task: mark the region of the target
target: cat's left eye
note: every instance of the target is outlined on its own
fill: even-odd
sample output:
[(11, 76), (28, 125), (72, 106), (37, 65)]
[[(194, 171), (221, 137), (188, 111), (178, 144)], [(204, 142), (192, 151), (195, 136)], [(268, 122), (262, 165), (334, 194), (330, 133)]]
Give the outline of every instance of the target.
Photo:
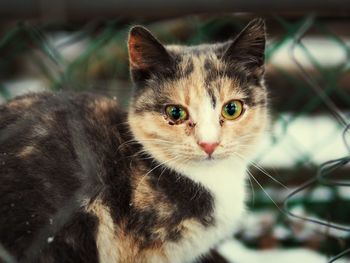
[(166, 114), (174, 123), (178, 124), (188, 119), (188, 114), (186, 110), (182, 107), (178, 105), (167, 105), (165, 109)]
[(243, 105), (242, 101), (238, 100), (232, 100), (224, 105), (222, 109), (222, 115), (225, 119), (230, 120), (234, 120), (241, 116), (243, 112)]

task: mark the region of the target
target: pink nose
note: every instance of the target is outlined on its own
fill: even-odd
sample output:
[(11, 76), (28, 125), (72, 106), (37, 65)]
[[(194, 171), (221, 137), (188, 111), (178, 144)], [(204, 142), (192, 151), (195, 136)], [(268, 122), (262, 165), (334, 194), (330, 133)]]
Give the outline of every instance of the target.
[(214, 142), (216, 143), (212, 143), (200, 142), (202, 143), (198, 143), (201, 148), (209, 155), (210, 155), (214, 152), (216, 148), (219, 144), (220, 143)]

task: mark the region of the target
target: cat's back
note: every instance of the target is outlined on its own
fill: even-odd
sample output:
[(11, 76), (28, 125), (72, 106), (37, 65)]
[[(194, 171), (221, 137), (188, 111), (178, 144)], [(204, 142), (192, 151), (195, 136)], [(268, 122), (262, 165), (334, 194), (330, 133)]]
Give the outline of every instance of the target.
[[(93, 152), (97, 153), (107, 149), (104, 145), (108, 146), (112, 144), (119, 143), (123, 139), (121, 134), (128, 128), (123, 125), (126, 120), (126, 115), (124, 111), (119, 108), (116, 101), (102, 96), (86, 93), (69, 93), (62, 92), (58, 93), (35, 93), (18, 97), (5, 104), (0, 106), (0, 156), (2, 160), (1, 164), (8, 168), (12, 161), (18, 166), (22, 162), (26, 162), (26, 168), (31, 163), (35, 162), (36, 156), (41, 159), (42, 164), (48, 161), (52, 161), (56, 162), (79, 159), (79, 151), (88, 148)], [(1, 174), (6, 174), (5, 170), (1, 169)], [(110, 141), (116, 138), (120, 141)], [(5, 159), (9, 159), (7, 163)]]
[[(4, 133), (3, 129), (7, 128), (18, 131), (18, 127), (27, 127), (31, 126), (37, 128), (41, 125), (48, 129), (57, 125), (61, 126), (69, 120), (80, 119), (80, 121), (89, 121), (92, 125), (96, 124), (104, 126), (116, 121), (121, 118), (125, 118), (125, 114), (118, 105), (117, 101), (100, 95), (89, 93), (57, 92), (58, 93), (45, 92), (41, 93), (31, 93), (27, 95), (19, 96), (0, 106), (0, 128)], [(40, 135), (40, 130), (34, 130), (33, 132)]]
[[(83, 242), (88, 242), (87, 247), (94, 247), (93, 234), (97, 219), (79, 210), (82, 204), (76, 203), (85, 195), (94, 194), (91, 185), (96, 192), (101, 183), (100, 178), (104, 173), (105, 162), (112, 158), (113, 149), (123, 140), (123, 129), (122, 125), (125, 121), (125, 114), (118, 106), (115, 100), (92, 94), (54, 93), (40, 93), (27, 95), (16, 98), (5, 104), (0, 106), (0, 243), (18, 258), (24, 257), (37, 238), (40, 230), (55, 225), (54, 219), (62, 208), (72, 207), (75, 219), (70, 231), (70, 238), (74, 239), (74, 234)], [(85, 256), (94, 262), (94, 256), (88, 254)], [(61, 242), (57, 236), (56, 244)], [(65, 238), (63, 233), (61, 237), (63, 242)], [(95, 249), (90, 249), (92, 254)], [(79, 192), (82, 189), (86, 191)]]

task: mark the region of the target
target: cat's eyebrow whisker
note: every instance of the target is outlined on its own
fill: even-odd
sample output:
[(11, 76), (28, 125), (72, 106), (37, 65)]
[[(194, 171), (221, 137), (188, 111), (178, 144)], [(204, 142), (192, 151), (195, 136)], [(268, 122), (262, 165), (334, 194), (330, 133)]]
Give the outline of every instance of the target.
[[(272, 176), (264, 169), (259, 165), (253, 161), (246, 160), (246, 161), (260, 171), (267, 176), (276, 183), (280, 185), (285, 188), (285, 189), (290, 190), (288, 187)], [(234, 153), (238, 156), (240, 156), (240, 158), (245, 159), (244, 157), (236, 152)]]

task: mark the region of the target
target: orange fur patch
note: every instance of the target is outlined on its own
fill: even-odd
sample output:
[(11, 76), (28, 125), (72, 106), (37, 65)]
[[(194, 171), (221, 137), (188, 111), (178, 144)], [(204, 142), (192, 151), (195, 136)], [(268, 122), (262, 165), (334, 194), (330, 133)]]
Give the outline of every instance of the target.
[(118, 225), (115, 225), (108, 208), (100, 200), (96, 200), (87, 207), (87, 211), (97, 216), (99, 222), (96, 239), (100, 262), (123, 263), (138, 263), (167, 262), (166, 257), (161, 244), (159, 244), (150, 248), (140, 248), (140, 240), (126, 231), (126, 222), (122, 222)]
[(11, 109), (18, 109), (18, 110), (31, 107), (37, 100), (35, 97), (25, 97), (20, 99), (16, 99), (14, 100), (9, 102), (8, 105)]
[(26, 146), (16, 155), (21, 158), (26, 158), (33, 154), (34, 152), (35, 154), (35, 150), (36, 150), (34, 146), (28, 145), (30, 146)]

